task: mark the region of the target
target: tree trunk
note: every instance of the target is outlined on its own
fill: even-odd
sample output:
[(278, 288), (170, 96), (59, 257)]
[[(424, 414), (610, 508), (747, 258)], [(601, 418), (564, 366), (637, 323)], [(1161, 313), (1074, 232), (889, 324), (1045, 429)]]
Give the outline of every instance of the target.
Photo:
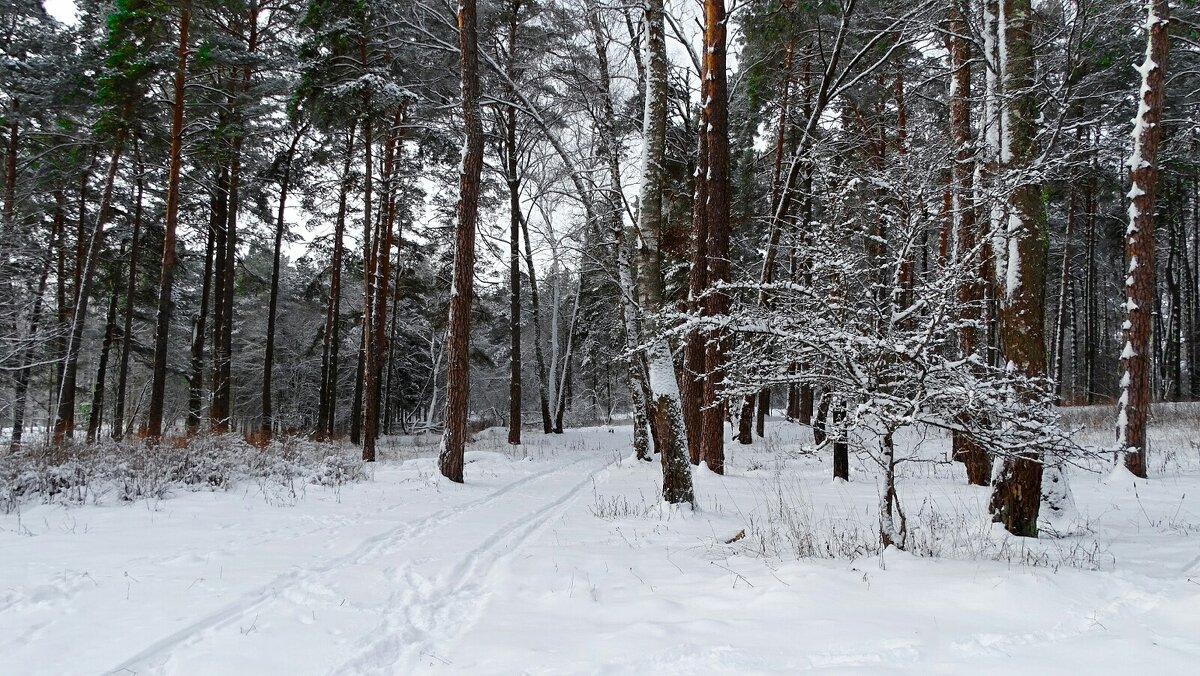
[(342, 171), (331, 261), (330, 289), (326, 312), (323, 336), (321, 384), (316, 439), (322, 440), (334, 434), (338, 385), (338, 356), (340, 344), (340, 310), (342, 263), (344, 252), (344, 235), (349, 191), (351, 186), (351, 164), (353, 156), (353, 146), (356, 124), (351, 124), (346, 140), (344, 163)]
[(127, 379), (132, 341), (132, 322), (136, 303), (138, 262), (140, 255), (142, 222), (144, 199), (144, 170), (139, 145), (135, 142), (134, 146), (136, 195), (124, 299), (121, 355), (119, 366), (111, 436), (113, 440), (119, 441), (125, 436), (125, 413), (127, 393)]
[(616, 116), (613, 104), (606, 42), (600, 23), (599, 9), (593, 6), (588, 13), (598, 59), (599, 87), (602, 115), (598, 122), (600, 141), (600, 153), (608, 169), (609, 187), (607, 191), (608, 225), (612, 235), (617, 269), (618, 300), (624, 332), (624, 348), (628, 356), (627, 369), (633, 418), (633, 445), (637, 459), (651, 461), (649, 426), (647, 412), (645, 363), (639, 350), (640, 338), (638, 296), (625, 235), (619, 161), (620, 150), (615, 125)]
[(105, 384), (110, 352), (116, 329), (117, 303), (119, 297), (114, 284), (110, 297), (110, 301), (106, 317), (104, 336), (97, 366), (97, 374), (94, 382), (93, 393), (86, 437), (86, 442), (92, 444), (97, 440), (99, 431), (102, 424), (105, 395)]
[(539, 382), (539, 395), (544, 434), (550, 434), (553, 429), (553, 424), (548, 393), (548, 379), (543, 348), (542, 327), (537, 280), (533, 261), (532, 250), (526, 219), (518, 213), (521, 219), (522, 237), (524, 244), (524, 255), (529, 278), (531, 307), (532, 311), (532, 322), (534, 326), (534, 344), (535, 360)]
[[(1035, 139), (1038, 102), (1033, 86), (1032, 12), (1030, 0), (1006, 1), (996, 23), (1003, 43), (999, 58), (1005, 98), (1001, 118), (1004, 123), (1000, 156), (1002, 185), (1012, 190), (1007, 204), (999, 208), (1007, 215), (1002, 228), (993, 223), (993, 239), (1001, 243), (992, 251), (1000, 262), (997, 273), (1001, 350), (1010, 368), (1027, 377), (1040, 378), (1046, 376), (1046, 348), (1044, 328), (1047, 249), (1045, 216), (1042, 205), (1041, 186), (1024, 176), (1037, 154)], [(993, 518), (1014, 535), (1036, 537), (1040, 502), (1042, 449), (1031, 446), (1005, 458), (999, 472), (994, 474), (991, 508)], [(1038, 393), (1023, 390), (1015, 396), (1032, 400)]]
[(480, 177), (483, 163), (483, 134), (479, 108), (480, 84), (478, 69), (478, 41), (476, 23), (476, 0), (460, 0), (458, 14), (463, 119), (466, 135), (462, 164), (455, 245), (453, 285), (450, 304), (447, 356), (447, 387), (446, 426), (439, 462), (440, 472), (450, 480), (459, 483), (463, 482), (463, 458), (466, 440), (466, 427), (469, 399), (469, 357), (470, 323), (473, 298), (474, 253)]
[(275, 227), (266, 339), (263, 367), (263, 377), (261, 398), (262, 416), (260, 427), (261, 440), (266, 441), (271, 438), (273, 431), (272, 382), (281, 257), (281, 250), (285, 227), (285, 213), (288, 190), (290, 186), (291, 170), (297, 145), (305, 132), (303, 128), (296, 131), (285, 155), (280, 182), (280, 193)]
[[(27, 403), (28, 386), (32, 370), (32, 361), (44, 303), (44, 297), (50, 272), (55, 258), (53, 252), (48, 252), (40, 275), (33, 306), (31, 311), (27, 345), (22, 352), (19, 368), (14, 379), (13, 425), (10, 441), (10, 452), (17, 453), (21, 448), (25, 423), (25, 415)], [(61, 210), (56, 209), (56, 220), (61, 217)]]
[[(836, 479), (849, 480), (849, 445), (844, 429), (844, 421), (847, 413), (845, 401), (839, 400), (832, 405), (832, 422), (834, 427), (833, 436), (833, 474)], [(822, 404), (827, 404), (829, 396), (822, 399)]]
[[(362, 444), (362, 425), (365, 393), (370, 391), (366, 386), (367, 369), (370, 337), (372, 332), (371, 313), (373, 309), (373, 279), (375, 274), (378, 224), (376, 224), (376, 236), (372, 237), (371, 212), (372, 208), (373, 150), (373, 120), (368, 100), (363, 103), (367, 111), (363, 126), (364, 144), (364, 215), (363, 256), (364, 278), (360, 343), (354, 396), (351, 414), (351, 443)], [(365, 45), (360, 48), (362, 61), (366, 61)]]
[(737, 440), (739, 444), (748, 445), (752, 443), (753, 439), (754, 412), (757, 399), (757, 394), (744, 395), (738, 418), (738, 429)]
[[(728, 313), (730, 301), (727, 292), (715, 290), (716, 286), (729, 280), (730, 205), (729, 198), (729, 152), (726, 71), (726, 17), (724, 0), (704, 0), (704, 64), (702, 132), (706, 134), (708, 155), (705, 205), (707, 232), (706, 254), (708, 294), (701, 313), (710, 318)], [(702, 457), (710, 470), (718, 474), (724, 474), (724, 430), (726, 407), (721, 391), (727, 338), (719, 330), (708, 333), (705, 349), (705, 373), (701, 439)]]
[(366, 362), (367, 368), (365, 382), (363, 414), (363, 460), (373, 462), (376, 458), (376, 442), (379, 431), (379, 412), (381, 396), (381, 375), (384, 368), (385, 336), (389, 284), (391, 273), (391, 253), (393, 246), (393, 230), (395, 215), (393, 192), (395, 176), (394, 166), (397, 142), (404, 116), (404, 109), (401, 105), (385, 137), (382, 177), (381, 231), (376, 232), (375, 258), (371, 297), (373, 304)]
[(190, 22), (190, 1), (184, 0), (180, 10), (179, 33), (172, 113), (165, 222), (161, 264), (161, 270), (151, 394), (146, 427), (147, 436), (153, 443), (161, 438), (162, 433), (170, 323), (173, 312), (172, 291), (177, 264), (176, 251), (176, 236), (179, 209), (186, 79), (188, 52), (188, 34)]
[[(186, 431), (189, 436), (197, 434), (201, 425), (203, 412), (202, 407), (204, 372), (204, 348), (207, 319), (211, 297), (213, 262), (215, 250), (215, 236), (218, 218), (224, 218), (219, 213), (217, 206), (220, 199), (219, 190), (214, 193), (210, 202), (210, 222), (207, 230), (204, 266), (201, 281), (201, 303), (198, 313), (193, 317), (190, 354), (191, 362), (189, 381), (188, 415), (186, 425)], [(223, 175), (217, 179), (219, 185)]]
[[(226, 433), (232, 430), (232, 336), (236, 278), (237, 225), (240, 203), (241, 152), (245, 137), (238, 133), (231, 142), (228, 188), (228, 202), (227, 221), (223, 233), (218, 233), (218, 285), (218, 307), (215, 315), (213, 363), (214, 370), (213, 391), (210, 407), (210, 423), (216, 433)], [(249, 5), (246, 25), (250, 28), (247, 37), (247, 53), (257, 52), (259, 33), (258, 21), (261, 9), (257, 1)], [(242, 71), (237, 93), (242, 96), (249, 90), (254, 66), (246, 65)], [(235, 117), (240, 113), (236, 102), (232, 110)]]
[(1150, 336), (1152, 328), (1151, 310), (1156, 296), (1154, 282), (1154, 216), (1157, 169), (1156, 163), (1164, 96), (1165, 71), (1168, 52), (1168, 8), (1166, 0), (1147, 0), (1147, 45), (1144, 62), (1137, 68), (1141, 75), (1138, 110), (1134, 120), (1134, 146), (1128, 163), (1131, 188), (1128, 195), (1131, 200), (1125, 237), (1125, 256), (1127, 267), (1125, 308), (1128, 316), (1123, 326), (1125, 342), (1121, 357), (1122, 370), (1116, 434), (1118, 452), (1123, 453), (1126, 467), (1136, 476), (1146, 477), (1146, 430), (1151, 398), (1150, 369)]
[(76, 301), (64, 355), (62, 375), (53, 435), (53, 443), (60, 446), (72, 436), (74, 428), (76, 378), (78, 369), (78, 363), (91, 289), (102, 249), (106, 225), (111, 218), (113, 193), (117, 173), (129, 131), (123, 127), (117, 133), (112, 147), (99, 209), (86, 253), (86, 262), (81, 272), (79, 285), (76, 291)]
[[(702, 130), (705, 123), (701, 119), (698, 137), (698, 147), (691, 232), (691, 266), (689, 272), (688, 309), (694, 316), (701, 313), (701, 297), (708, 284), (707, 259), (707, 243), (708, 239), (707, 212), (708, 135)], [(702, 411), (704, 404), (705, 340), (701, 331), (693, 329), (685, 336), (684, 359), (681, 383), (681, 395), (690, 463), (697, 466), (703, 460), (702, 437)]]
[[(970, 51), (964, 14), (956, 0), (949, 9), (950, 35), (946, 41), (951, 60), (950, 105), (950, 132), (955, 151), (951, 175), (951, 216), (953, 220), (954, 254), (956, 263), (967, 270), (968, 280), (958, 289), (964, 325), (959, 334), (959, 349), (964, 358), (981, 357), (986, 343), (977, 327), (982, 315), (984, 297), (983, 270), (977, 246), (976, 212), (973, 179), (974, 156), (970, 117), (971, 76)], [(955, 431), (952, 436), (953, 457), (962, 462), (966, 468), (968, 483), (975, 485), (986, 485), (990, 479), (990, 463), (986, 450), (967, 432)], [(960, 424), (969, 425), (970, 420), (960, 419)]]
[[(509, 106), (505, 112), (505, 176), (509, 193), (510, 248), (509, 256), (510, 312), (509, 320), (510, 340), (509, 425), (508, 443), (516, 445), (521, 443), (522, 394), (521, 373), (520, 229), (521, 213), (516, 114), (516, 106)], [(510, 80), (516, 79), (515, 69), (517, 54), (517, 40), (521, 0), (513, 0), (509, 8), (510, 12), (508, 30), (508, 55), (507, 66)]]

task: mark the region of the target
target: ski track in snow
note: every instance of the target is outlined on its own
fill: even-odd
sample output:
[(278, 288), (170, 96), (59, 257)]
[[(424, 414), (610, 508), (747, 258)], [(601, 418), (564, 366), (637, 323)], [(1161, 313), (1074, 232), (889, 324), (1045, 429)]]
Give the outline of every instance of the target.
[[(202, 618), (152, 644), (137, 654), (102, 672), (107, 675), (162, 673), (176, 651), (198, 644), (218, 630), (232, 625), (292, 591), (305, 586), (322, 586), (319, 578), (338, 573), (346, 566), (370, 563), (464, 515), (482, 508), (527, 485), (569, 470), (589, 458), (576, 459), (521, 478), (477, 499), (447, 507), (415, 521), (402, 523), (396, 527), (363, 540), (353, 551), (304, 569), (291, 571), (247, 594), (240, 600)], [(501, 544), (525, 539), (552, 516), (553, 508), (560, 507), (578, 494), (603, 467), (588, 474), (586, 480), (575, 485), (569, 493), (543, 508), (509, 523), (467, 556), (454, 570), (458, 576), (474, 570), (474, 561)], [(438, 594), (421, 593), (420, 597), (431, 604)], [(421, 583), (416, 578), (400, 579), (396, 584)], [(392, 593), (396, 595), (412, 596), (412, 590), (402, 589)], [(467, 585), (464, 581), (451, 591), (460, 592)], [(522, 528), (520, 522), (533, 523), (532, 527)], [(500, 556), (501, 552), (492, 555), (493, 564)], [(514, 532), (521, 533), (517, 538), (507, 538)], [(406, 617), (412, 615), (411, 609), (404, 608)], [(453, 577), (444, 586), (452, 586)]]
[(564, 512), (596, 478), (612, 464), (607, 462), (561, 493), (535, 509), (509, 521), (463, 555), (453, 568), (433, 582), (408, 567), (401, 573), (403, 580), (389, 600), (383, 623), (370, 633), (378, 638), (370, 642), (360, 654), (332, 671), (339, 676), (387, 673), (411, 673), (420, 667), (420, 657), (426, 657), (445, 662), (435, 651), (438, 646), (448, 642), (470, 627), (487, 601), (486, 590), (493, 571), (544, 529), (549, 522)]

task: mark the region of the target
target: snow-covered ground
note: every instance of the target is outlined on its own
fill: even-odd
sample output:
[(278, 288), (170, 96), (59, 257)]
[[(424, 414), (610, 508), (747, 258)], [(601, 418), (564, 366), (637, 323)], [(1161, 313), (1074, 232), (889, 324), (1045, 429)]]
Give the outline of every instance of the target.
[(370, 481), (337, 487), (305, 486), (295, 495), (251, 482), (229, 492), (179, 492), (166, 499), (69, 507), (26, 503), (18, 513), (0, 516), (0, 673), (17, 675), (116, 674), (548, 674), (860, 673), (1195, 674), (1200, 655), (1200, 431), (1181, 422), (1157, 432), (1152, 480), (1136, 481), (1125, 472), (1070, 472), (1077, 512), (1062, 535), (1032, 542), (1008, 537), (986, 520), (986, 489), (964, 486), (961, 466), (943, 463), (946, 439), (924, 437), (918, 461), (902, 464), (899, 491), (912, 533), (910, 553), (876, 548), (879, 473), (860, 457), (848, 483), (831, 481), (828, 459), (800, 454), (808, 429), (771, 422), (767, 438), (748, 448), (730, 444), (726, 477), (697, 470), (697, 513), (667, 509), (657, 501), (660, 468), (629, 457), (629, 428), (591, 428), (548, 437), (530, 431), (526, 447), (510, 448), (499, 431), (482, 432), (468, 455), (467, 485), (452, 485), (438, 477), (429, 445), (393, 439)]

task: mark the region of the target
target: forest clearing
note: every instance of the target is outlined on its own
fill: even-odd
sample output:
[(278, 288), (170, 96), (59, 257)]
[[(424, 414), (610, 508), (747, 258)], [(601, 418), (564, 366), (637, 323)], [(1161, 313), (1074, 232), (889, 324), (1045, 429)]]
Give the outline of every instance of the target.
[(854, 673), (1191, 674), (1200, 662), (1200, 2), (1176, 0), (0, 0), (0, 675), (541, 674)]
[(242, 480), (224, 489), (194, 486), (127, 506), (94, 485), (86, 506), (39, 505), (0, 517), (0, 637), (7, 674), (286, 674), (847, 673), (1189, 673), (1200, 653), (1200, 549), (1200, 452), (1195, 435), (1195, 406), (1152, 437), (1161, 454), (1154, 481), (1138, 480), (1123, 469), (1071, 469), (1076, 512), (1055, 525), (1064, 531), (1038, 540), (1011, 536), (989, 520), (986, 488), (966, 486), (944, 435), (904, 438), (900, 490), (913, 535), (909, 552), (881, 551), (876, 530), (880, 465), (868, 458), (853, 459), (850, 483), (830, 478), (828, 460), (805, 450), (812, 438), (802, 427), (770, 420), (765, 440), (732, 453), (724, 476), (697, 471), (698, 508), (692, 514), (658, 501), (662, 474), (629, 453), (630, 425), (578, 429), (509, 446), (499, 429), (484, 430), (468, 448), (465, 487), (439, 477), (429, 441), (386, 438), (369, 478), (335, 487)]

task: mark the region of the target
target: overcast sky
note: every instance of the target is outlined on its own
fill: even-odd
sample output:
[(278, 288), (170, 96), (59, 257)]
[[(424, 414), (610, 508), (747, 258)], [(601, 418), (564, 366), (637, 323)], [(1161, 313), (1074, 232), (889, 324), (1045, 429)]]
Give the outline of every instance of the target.
[(44, 0), (44, 4), (49, 14), (60, 21), (66, 23), (72, 23), (75, 18), (76, 8), (73, 0)]

